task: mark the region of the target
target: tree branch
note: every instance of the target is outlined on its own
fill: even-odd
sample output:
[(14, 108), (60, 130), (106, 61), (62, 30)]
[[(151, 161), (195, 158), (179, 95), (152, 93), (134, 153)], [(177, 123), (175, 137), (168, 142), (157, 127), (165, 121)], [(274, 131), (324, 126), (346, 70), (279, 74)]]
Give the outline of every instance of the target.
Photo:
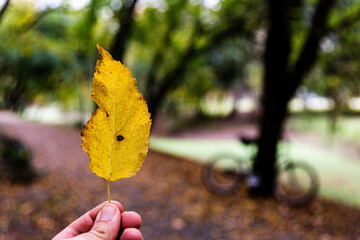
[(171, 16), (168, 16), (169, 20), (169, 24), (168, 25), (165, 33), (161, 42), (162, 43), (158, 48), (152, 60), (152, 62), (149, 70), (148, 77), (146, 83), (146, 88), (147, 94), (146, 98), (150, 98), (156, 94), (154, 91), (154, 87), (156, 79), (156, 73), (163, 62), (165, 57), (165, 55), (171, 43), (171, 37), (173, 33), (177, 28), (180, 22), (181, 18), (180, 19), (181, 13), (181, 9), (185, 7), (187, 1), (182, 1), (177, 5), (175, 6), (176, 8), (175, 14), (171, 14)]
[[(148, 100), (149, 105), (149, 109), (152, 115), (153, 119), (156, 118), (157, 108), (160, 102), (165, 98), (167, 93), (175, 89), (180, 85), (186, 71), (187, 67), (192, 60), (210, 50), (216, 45), (227, 39), (231, 36), (243, 34), (247, 35), (249, 37), (253, 35), (253, 33), (245, 28), (246, 19), (241, 17), (235, 19), (227, 24), (225, 28), (219, 29), (221, 30), (212, 29), (207, 32), (201, 24), (200, 20), (197, 20), (194, 25), (194, 29), (191, 37), (188, 44), (187, 48), (184, 53), (180, 58), (176, 66), (165, 74), (165, 75), (162, 79), (158, 79), (159, 84), (156, 93), (152, 91), (150, 98), (146, 100)], [(208, 34), (212, 34), (203, 46), (197, 47), (196, 45), (196, 41), (199, 35), (206, 35)], [(154, 84), (156, 79), (154, 79)]]
[(186, 62), (190, 61), (194, 53), (195, 41), (197, 35), (199, 30), (199, 21), (196, 21), (192, 35), (190, 41), (186, 50), (184, 54), (180, 58), (177, 64), (174, 68), (167, 72), (163, 78), (159, 80), (160, 84), (157, 93), (152, 95), (148, 102), (149, 104), (149, 109), (152, 115), (153, 120), (157, 114), (158, 104), (165, 98), (167, 93), (178, 86), (181, 82), (185, 73), (186, 67)]
[(39, 13), (33, 21), (29, 23), (24, 25), (23, 27), (18, 30), (20, 32), (18, 33), (23, 33), (31, 29), (32, 28), (39, 22), (48, 14), (54, 11), (59, 9), (60, 7), (56, 8), (50, 8), (43, 11)]
[[(248, 38), (252, 38), (253, 36), (253, 31), (249, 31), (248, 29), (244, 28), (246, 21), (246, 19), (241, 18), (237, 18), (232, 21), (231, 20), (229, 24), (227, 24), (225, 28), (219, 30), (213, 29), (210, 30), (211, 32), (215, 32), (215, 34), (212, 34), (210, 38), (208, 39), (207, 44), (204, 45), (195, 49), (194, 51), (195, 51), (194, 55), (198, 56), (210, 50), (215, 46), (218, 45), (225, 40), (229, 38), (229, 36), (234, 36), (243, 35)], [(206, 34), (204, 29), (200, 26), (199, 29), (199, 33)]]
[(2, 9), (0, 11), (0, 24), (2, 19), (4, 15), (4, 14), (8, 8), (9, 4), (10, 4), (10, 0), (7, 0), (4, 5)]
[(335, 0), (319, 0), (314, 16), (312, 20), (312, 26), (310, 30), (306, 41), (303, 46), (302, 50), (297, 61), (296, 62), (293, 71), (289, 75), (290, 84), (287, 93), (286, 99), (290, 99), (293, 95), (300, 84), (305, 75), (309, 72), (314, 65), (318, 56), (319, 44), (321, 39), (327, 32), (327, 21), (330, 11), (333, 7), (335, 3)]

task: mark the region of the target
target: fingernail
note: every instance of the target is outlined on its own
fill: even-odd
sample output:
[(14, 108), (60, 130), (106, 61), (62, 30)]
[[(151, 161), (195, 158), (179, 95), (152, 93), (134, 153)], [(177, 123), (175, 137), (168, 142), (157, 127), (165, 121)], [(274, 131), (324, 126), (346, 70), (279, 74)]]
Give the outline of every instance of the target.
[(113, 207), (109, 206), (105, 206), (101, 211), (99, 220), (103, 221), (107, 221), (111, 220), (113, 216), (114, 216), (116, 211)]

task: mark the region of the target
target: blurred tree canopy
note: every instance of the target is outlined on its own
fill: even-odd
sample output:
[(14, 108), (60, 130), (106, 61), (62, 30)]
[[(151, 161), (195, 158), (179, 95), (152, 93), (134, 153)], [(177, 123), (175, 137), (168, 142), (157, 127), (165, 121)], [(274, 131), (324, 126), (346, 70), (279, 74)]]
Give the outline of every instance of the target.
[(121, 60), (129, 66), (138, 80), (139, 86), (149, 103), (150, 110), (154, 119), (158, 109), (168, 106), (179, 108), (185, 104), (197, 108), (202, 97), (213, 88), (228, 89), (234, 86), (234, 83), (245, 79), (246, 65), (259, 59), (254, 41), (253, 31), (264, 23), (259, 14), (262, 8), (258, 1), (226, 1), (206, 6), (197, 1), (178, 1), (174, 0), (162, 1), (142, 1), (118, 0), (84, 1), (84, 5), (77, 9), (66, 0), (56, 5), (45, 5), (39, 8), (35, 2), (23, 0), (19, 2), (7, 2), (3, 6), (0, 29), (1, 36), (0, 53), (1, 80), (0, 91), (0, 107), (19, 110), (32, 103), (44, 104), (54, 101), (59, 101), (69, 108), (81, 109), (93, 70), (94, 62), (96, 58), (95, 43), (99, 43), (110, 50), (115, 59)]
[(1, 72), (0, 91), (0, 107), (8, 109), (21, 110), (28, 105), (33, 103), (44, 104), (51, 102), (61, 102), (66, 107), (72, 109), (79, 109), (78, 99), (82, 97), (81, 92), (88, 88), (88, 81), (92, 73), (95, 55), (94, 44), (98, 41), (110, 41), (110, 36), (106, 33), (107, 28), (95, 31), (96, 25), (100, 23), (94, 11), (101, 7), (100, 1), (90, 1), (88, 10), (73, 10), (70, 5), (66, 4), (55, 6), (38, 6), (32, 1), (16, 1), (7, 5), (6, 13), (2, 15), (0, 26), (0, 68)]
[[(70, 1), (59, 1), (55, 3), (44, 1), (4, 1), (1, 6), (0, 19), (0, 67), (1, 71), (0, 94), (0, 107), (20, 110), (32, 103), (45, 104), (49, 102), (60, 102), (69, 109), (82, 109), (88, 100), (88, 96), (96, 54), (95, 43), (99, 43), (110, 51), (116, 59), (120, 60), (130, 67), (148, 103), (154, 119), (159, 109), (175, 112), (182, 109), (190, 109), (201, 112), (200, 102), (208, 92), (217, 89), (223, 92), (230, 90), (238, 94), (248, 87), (255, 87), (257, 92), (261, 86), (253, 83), (254, 70), (261, 73), (263, 64), (262, 59), (267, 42), (269, 22), (269, 9), (266, 1), (254, 0), (227, 1), (173, 0), (150, 1), (122, 0), (89, 0), (79, 1), (77, 5)], [(358, 45), (358, 28), (349, 26), (357, 25), (359, 2), (355, 0), (340, 1), (330, 15), (327, 33), (321, 40), (320, 59), (304, 84), (312, 91), (333, 97), (341, 107), (340, 96), (351, 96), (357, 94), (358, 59), (357, 52), (352, 50)], [(316, 1), (291, 0), (291, 10), (288, 20), (291, 33), (289, 64), (295, 61), (300, 53), (315, 10)]]
[(334, 9), (335, 13), (331, 15), (329, 34), (323, 38), (320, 44), (320, 51), (319, 62), (309, 77), (305, 82), (305, 86), (309, 89), (323, 96), (327, 96), (334, 100), (335, 106), (333, 110), (333, 116), (337, 116), (347, 108), (346, 102), (350, 97), (359, 96), (360, 92), (360, 70), (359, 66), (360, 56), (358, 49), (360, 49), (359, 32), (359, 11), (360, 5), (359, 1), (342, 1), (338, 3), (336, 10)]
[[(233, 86), (234, 82), (241, 80), (244, 74), (245, 64), (256, 58), (251, 50), (253, 45), (251, 31), (262, 21), (254, 17), (259, 8), (255, 8), (257, 1), (224, 1), (223, 6), (215, 11), (207, 8), (195, 1), (165, 1), (167, 8), (163, 13), (155, 8), (147, 8), (137, 20), (133, 30), (133, 38), (129, 47), (130, 60), (134, 73), (140, 80), (140, 86), (148, 102), (152, 117), (156, 119), (157, 111), (165, 103), (169, 108), (180, 107), (185, 104), (189, 106), (198, 106), (199, 100), (210, 90), (216, 88), (228, 89)], [(254, 12), (246, 12), (247, 9), (253, 9)]]

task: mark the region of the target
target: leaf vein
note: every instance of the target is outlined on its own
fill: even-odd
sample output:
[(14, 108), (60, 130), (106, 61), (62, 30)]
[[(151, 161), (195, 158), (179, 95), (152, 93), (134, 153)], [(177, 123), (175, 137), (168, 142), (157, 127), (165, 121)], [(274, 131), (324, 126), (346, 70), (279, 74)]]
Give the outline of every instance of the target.
[(114, 172), (116, 172), (121, 164), (120, 164), (122, 161), (124, 157), (126, 152), (127, 152), (130, 141), (131, 143), (132, 135), (135, 129), (140, 121), (139, 119), (136, 124), (134, 126), (131, 131), (131, 133), (129, 137), (129, 141), (128, 141), (123, 153), (118, 163), (118, 164), (114, 170)]

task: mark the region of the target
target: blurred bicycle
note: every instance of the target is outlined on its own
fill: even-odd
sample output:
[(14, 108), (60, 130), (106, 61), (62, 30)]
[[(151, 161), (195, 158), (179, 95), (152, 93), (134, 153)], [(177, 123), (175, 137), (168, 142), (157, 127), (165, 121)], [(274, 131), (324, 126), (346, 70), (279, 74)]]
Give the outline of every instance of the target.
[[(228, 195), (233, 194), (241, 188), (251, 187), (257, 185), (261, 179), (251, 174), (251, 168), (257, 153), (257, 139), (241, 137), (238, 140), (246, 146), (247, 153), (245, 158), (234, 154), (226, 153), (216, 155), (209, 160), (207, 164), (203, 166), (202, 177), (203, 183), (207, 189), (216, 194), (223, 195)], [(285, 141), (281, 141), (279, 152), (279, 160), (276, 166), (277, 170), (276, 188), (274, 190), (274, 195), (277, 200), (283, 202), (292, 207), (301, 207), (310, 204), (316, 198), (319, 188), (319, 180), (315, 170), (307, 163), (299, 161), (295, 162), (288, 158), (284, 158), (284, 150), (289, 148), (284, 148)]]

